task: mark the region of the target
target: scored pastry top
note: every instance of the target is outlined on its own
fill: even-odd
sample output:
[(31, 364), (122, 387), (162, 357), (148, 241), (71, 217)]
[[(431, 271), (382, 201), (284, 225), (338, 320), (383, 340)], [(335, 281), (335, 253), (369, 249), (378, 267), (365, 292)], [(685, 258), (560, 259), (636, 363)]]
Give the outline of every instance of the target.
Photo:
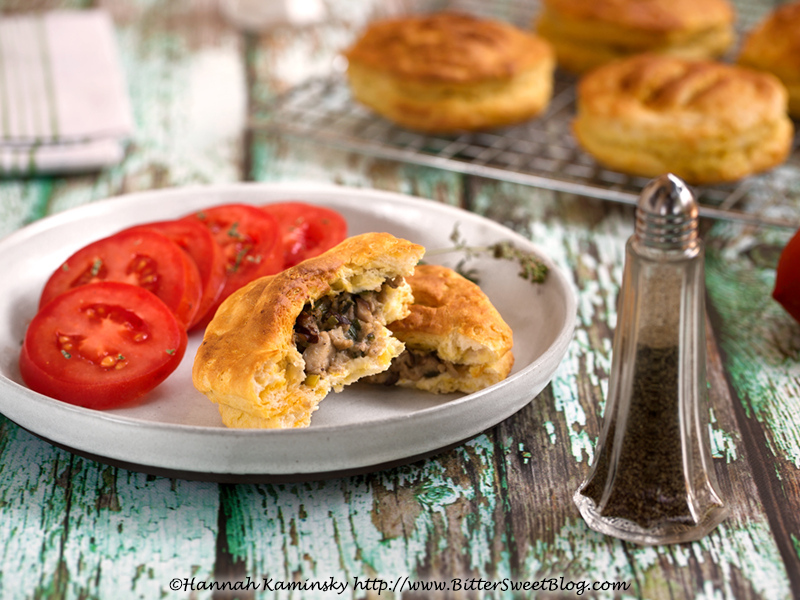
[(580, 109), (590, 114), (635, 119), (646, 125), (661, 113), (676, 119), (675, 125), (698, 125), (730, 128), (740, 130), (766, 120), (785, 118), (788, 94), (779, 80), (770, 74), (712, 61), (692, 61), (664, 55), (649, 54), (604, 65), (583, 78), (579, 85)]
[(468, 15), (450, 12), (385, 20), (371, 24), (360, 39), (346, 53), (348, 60), (364, 66), (390, 72), (394, 75), (418, 81), (460, 83), (509, 78), (536, 66), (542, 61), (552, 59), (552, 50), (547, 43), (533, 34), (525, 32), (506, 23), (473, 17)]
[(653, 32), (667, 32), (679, 30), (693, 30), (734, 23), (735, 13), (730, 3), (725, 0), (544, 0), (545, 9), (555, 12), (570, 19), (611, 23), (622, 27)]

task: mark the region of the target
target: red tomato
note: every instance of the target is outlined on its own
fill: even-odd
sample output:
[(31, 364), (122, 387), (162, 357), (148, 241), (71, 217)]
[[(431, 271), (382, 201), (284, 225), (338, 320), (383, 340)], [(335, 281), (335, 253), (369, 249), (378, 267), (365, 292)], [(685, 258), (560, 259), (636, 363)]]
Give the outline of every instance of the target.
[(165, 235), (187, 252), (197, 266), (200, 275), (202, 294), (197, 312), (188, 328), (190, 329), (204, 317), (214, 304), (221, 293), (225, 279), (225, 260), (221, 249), (208, 229), (196, 221), (184, 219), (147, 223), (130, 228), (125, 231), (152, 230)]
[(141, 396), (163, 381), (179, 364), (186, 350), (187, 338), (185, 330), (167, 306), (151, 293), (138, 286), (115, 282), (90, 283), (70, 290), (45, 305), (32, 320), (26, 333), (19, 364), (23, 380), (33, 390), (56, 399), (88, 408), (103, 409), (123, 404)]
[(278, 273), (281, 269), (281, 256), (277, 222), (275, 218), (250, 205), (230, 204), (208, 208), (184, 218), (202, 223), (209, 229), (224, 254), (226, 266), (226, 277), (222, 292), (203, 321), (207, 324), (223, 300), (236, 290), (250, 282), (263, 276)]
[(202, 290), (198, 269), (184, 251), (164, 235), (151, 231), (125, 231), (100, 240), (86, 246), (74, 254), (53, 273), (45, 286), (40, 302), (40, 309), (60, 294), (79, 286), (101, 281), (115, 281), (129, 283), (143, 288), (159, 297), (175, 315), (180, 323), (186, 326), (191, 322), (199, 306)]
[(299, 202), (284, 202), (261, 206), (263, 210), (276, 217), (280, 226), (284, 256), (283, 269), (290, 267), (308, 258), (314, 257), (339, 244), (347, 235), (347, 224), (344, 218), (334, 210), (320, 206)]
[(783, 306), (794, 319), (800, 322), (800, 229), (788, 243), (782, 252), (777, 266), (775, 286), (772, 297)]

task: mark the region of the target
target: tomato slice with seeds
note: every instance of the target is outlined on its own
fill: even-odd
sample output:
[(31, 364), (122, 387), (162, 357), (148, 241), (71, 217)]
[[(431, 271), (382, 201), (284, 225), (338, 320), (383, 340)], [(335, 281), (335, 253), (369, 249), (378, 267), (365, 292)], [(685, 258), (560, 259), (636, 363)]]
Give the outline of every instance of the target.
[(188, 328), (194, 327), (212, 307), (221, 293), (225, 280), (226, 267), (224, 257), (221, 249), (208, 229), (197, 221), (185, 219), (172, 220), (147, 223), (135, 226), (124, 231), (131, 231), (152, 230), (165, 235), (183, 249), (191, 257), (198, 269), (201, 281), (202, 293), (197, 311)]
[(175, 315), (179, 322), (186, 327), (191, 323), (198, 309), (202, 292), (201, 280), (197, 267), (180, 247), (164, 235), (153, 231), (124, 231), (89, 244), (69, 257), (51, 276), (44, 288), (40, 301), (40, 308), (64, 292), (80, 286), (101, 281), (116, 281), (136, 285), (158, 296)]
[(282, 266), (280, 238), (276, 219), (254, 206), (241, 204), (228, 204), (208, 208), (184, 218), (200, 222), (208, 228), (223, 252), (226, 266), (226, 276), (222, 292), (203, 321), (207, 324), (223, 300), (236, 290), (257, 278), (279, 272)]
[(184, 328), (167, 306), (153, 294), (138, 286), (116, 282), (101, 282), (87, 284), (67, 291), (46, 304), (33, 318), (27, 330), (19, 362), (20, 372), (25, 383), (34, 391), (71, 404), (96, 409), (106, 409), (127, 403), (145, 394), (160, 383), (177, 368), (186, 350), (187, 336)]
[(261, 209), (277, 218), (281, 230), (283, 253), (283, 268), (285, 269), (324, 252), (335, 246), (347, 237), (347, 223), (343, 216), (331, 209), (321, 206), (295, 201), (289, 201), (265, 205)]
[(800, 230), (798, 230), (783, 249), (777, 267), (775, 284), (772, 296), (796, 321), (800, 322)]

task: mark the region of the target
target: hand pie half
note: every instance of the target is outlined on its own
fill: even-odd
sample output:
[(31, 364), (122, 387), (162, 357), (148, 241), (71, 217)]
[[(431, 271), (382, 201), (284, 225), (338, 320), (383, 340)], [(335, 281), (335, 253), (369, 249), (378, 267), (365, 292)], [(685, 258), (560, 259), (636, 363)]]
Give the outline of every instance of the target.
[(195, 387), (217, 403), (225, 426), (241, 428), (284, 428), (308, 426), (313, 412), (330, 390), (341, 391), (343, 387), (363, 377), (384, 371), (404, 347), (385, 326), (407, 316), (412, 299), (411, 288), (404, 278), (411, 274), (424, 252), (423, 247), (384, 233), (370, 233), (349, 238), (331, 250), (275, 275), (257, 280), (234, 293), (223, 303), (207, 328), (194, 362), (193, 379)]
[(410, 387), (436, 393), (464, 392), (472, 393), (496, 383), (507, 377), (514, 364), (512, 331), (488, 298), (478, 286), (450, 269), (436, 265), (418, 265), (413, 276), (407, 278), (413, 292), (414, 300), (409, 316), (388, 326), (397, 338), (406, 345), (406, 351), (393, 361), (389, 370), (369, 378), (367, 382)]

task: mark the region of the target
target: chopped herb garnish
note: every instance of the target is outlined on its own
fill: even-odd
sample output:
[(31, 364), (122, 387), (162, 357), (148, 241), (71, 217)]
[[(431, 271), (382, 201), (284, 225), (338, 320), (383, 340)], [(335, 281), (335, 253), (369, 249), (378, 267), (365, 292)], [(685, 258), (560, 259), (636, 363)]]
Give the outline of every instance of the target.
[(355, 306), (353, 302), (349, 300), (343, 300), (341, 306), (340, 310), (342, 314), (343, 315), (348, 312)]
[(93, 262), (92, 267), (90, 272), (93, 277), (96, 277), (99, 273), (102, 266), (103, 262), (102, 260), (98, 258)]
[(63, 356), (67, 359), (71, 359), (71, 354), (70, 354), (65, 350), (62, 349), (61, 352)]
[(228, 267), (229, 272), (233, 273), (237, 272), (249, 250), (246, 246), (245, 248), (240, 249), (236, 256), (234, 263)]
[(176, 349), (168, 349), (167, 348), (166, 353), (170, 355), (174, 355), (176, 351)]
[(234, 222), (229, 229), (227, 233), (228, 236), (231, 237), (235, 238), (240, 239), (244, 236), (238, 231), (239, 224), (238, 222)]
[(519, 277), (534, 283), (544, 283), (548, 273), (548, 267), (536, 256), (518, 248), (509, 241), (502, 241), (486, 246), (470, 246), (462, 236), (456, 223), (450, 237), (454, 247), (428, 251), (426, 256), (456, 252), (463, 252), (464, 256), (458, 263), (455, 268), (457, 272), (474, 283), (478, 284), (477, 269), (473, 268), (467, 268), (467, 262), (482, 254), (489, 254), (494, 258), (515, 261), (520, 265)]
[(61, 270), (65, 272), (69, 271), (70, 267), (69, 267), (68, 263), (64, 263), (61, 267)]

